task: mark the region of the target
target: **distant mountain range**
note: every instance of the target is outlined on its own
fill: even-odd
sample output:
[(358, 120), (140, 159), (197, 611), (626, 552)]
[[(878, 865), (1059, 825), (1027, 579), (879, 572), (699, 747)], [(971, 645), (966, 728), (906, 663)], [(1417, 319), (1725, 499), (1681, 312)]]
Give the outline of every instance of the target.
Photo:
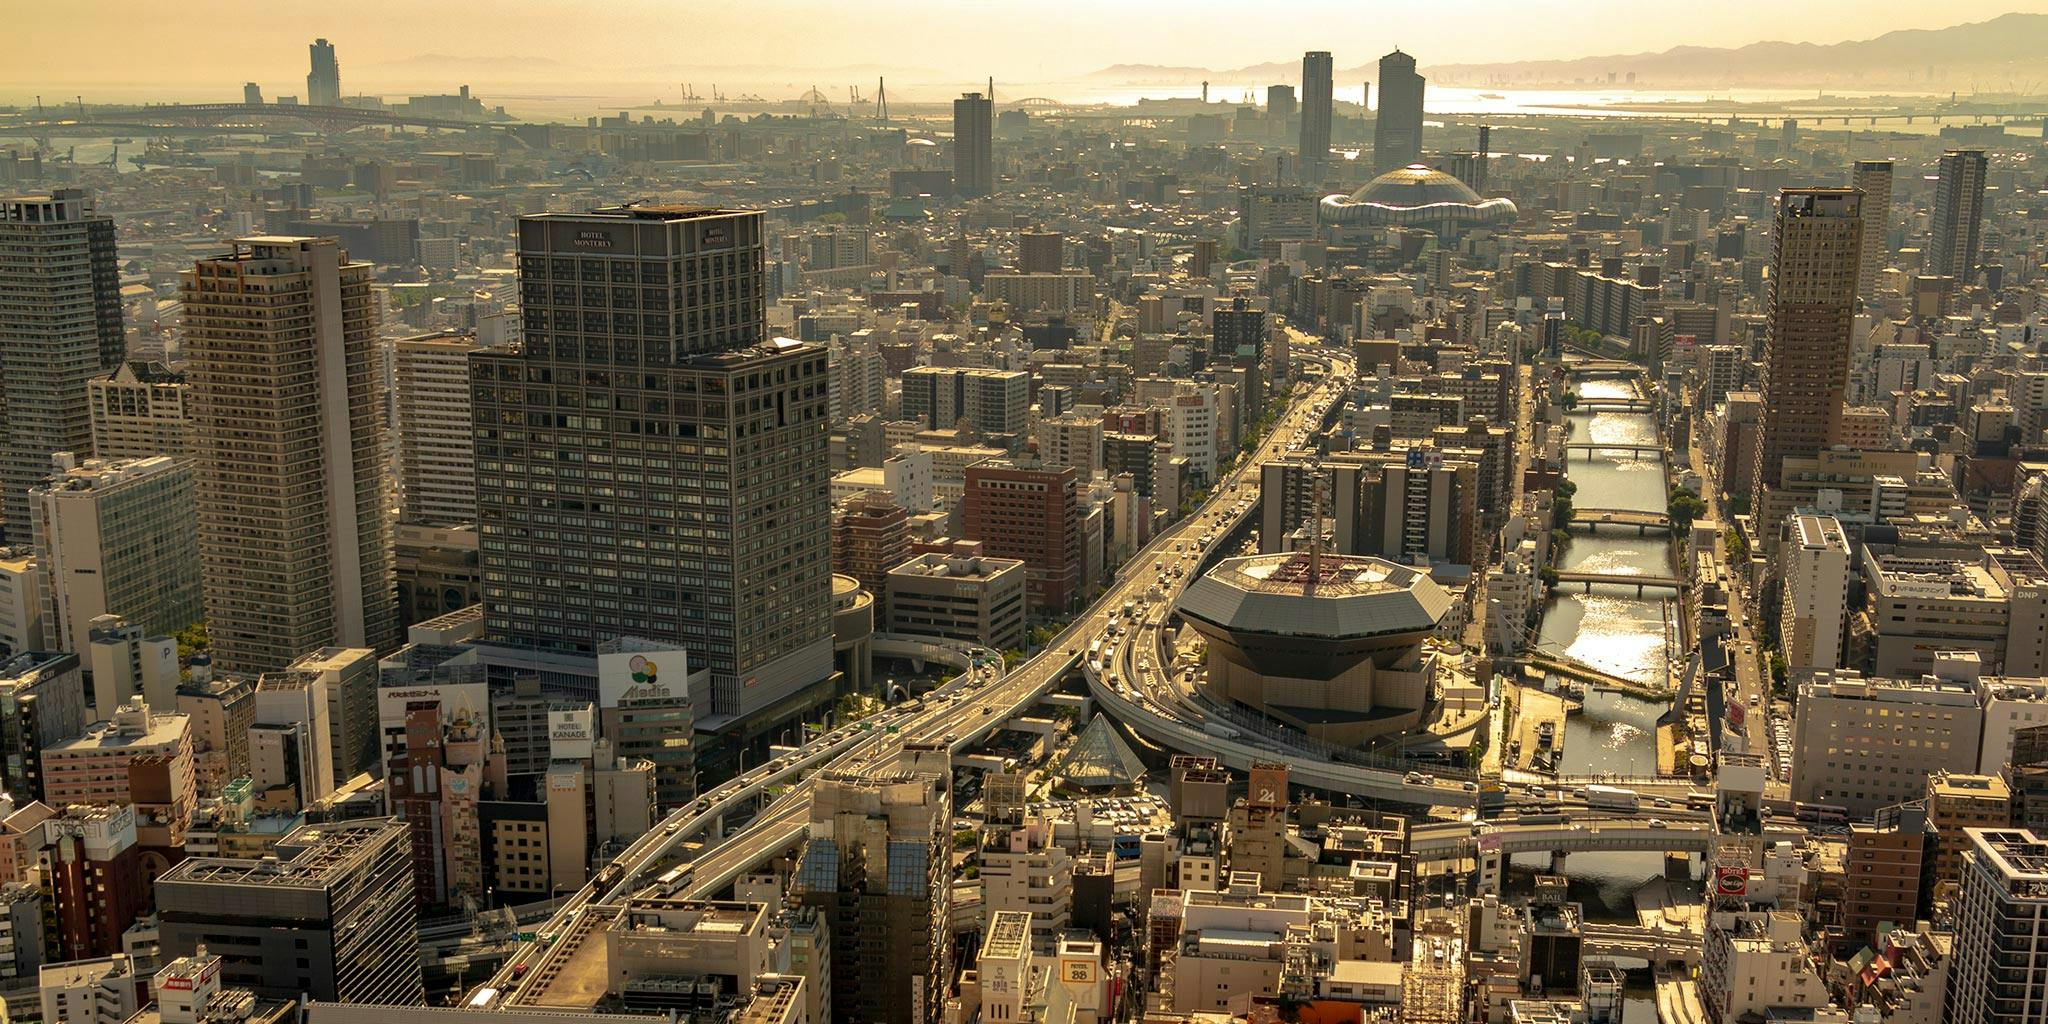
[[(2009, 13), (1989, 20), (1932, 30), (1898, 30), (1871, 39), (1828, 44), (1761, 42), (1733, 48), (1681, 46), (1659, 52), (1534, 61), (1431, 65), (1421, 69), (1434, 83), (1462, 85), (1524, 85), (1605, 84), (1610, 74), (1623, 83), (1633, 74), (1637, 85), (1714, 87), (1751, 86), (1878, 88), (2033, 94), (2048, 91), (2048, 14)], [(1228, 82), (1293, 82), (1299, 79), (1299, 60), (1273, 62), (1226, 70), (1123, 63), (1091, 73), (1088, 78), (1133, 84), (1182, 83), (1205, 78)], [(1377, 79), (1376, 56), (1370, 63), (1335, 70), (1338, 83)]]

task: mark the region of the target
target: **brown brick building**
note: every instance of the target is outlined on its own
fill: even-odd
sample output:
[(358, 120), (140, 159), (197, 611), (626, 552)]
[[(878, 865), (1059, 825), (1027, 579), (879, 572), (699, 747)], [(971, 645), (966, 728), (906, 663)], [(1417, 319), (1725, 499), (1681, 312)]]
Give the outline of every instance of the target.
[(1050, 470), (1030, 461), (991, 459), (967, 467), (964, 479), (964, 532), (968, 538), (983, 542), (985, 555), (1026, 562), (1028, 606), (1032, 614), (1060, 613), (1080, 600), (1084, 576), (1083, 535), (1084, 512), (1077, 473), (1069, 466)]

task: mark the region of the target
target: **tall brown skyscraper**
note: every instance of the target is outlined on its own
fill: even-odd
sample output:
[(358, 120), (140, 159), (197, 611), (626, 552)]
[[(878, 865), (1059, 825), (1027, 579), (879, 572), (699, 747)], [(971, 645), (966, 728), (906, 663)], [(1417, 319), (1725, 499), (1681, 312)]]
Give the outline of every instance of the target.
[(1937, 275), (1953, 276), (1959, 288), (1971, 285), (1978, 264), (1987, 168), (1986, 154), (1981, 150), (1948, 150), (1940, 160), (1936, 190), (1932, 240), (1928, 255), (1930, 271)]
[(593, 664), (602, 647), (623, 636), (687, 648), (690, 668), (710, 671), (710, 707), (696, 712), (746, 718), (783, 706), (831, 675), (831, 572), (826, 350), (765, 335), (762, 213), (690, 206), (637, 205), (522, 217), (518, 225), (524, 342), (471, 355), (479, 539), (488, 641)]
[(970, 198), (988, 195), (993, 189), (992, 133), (993, 123), (993, 98), (976, 92), (964, 94), (954, 101), (954, 192), (957, 197)]
[(383, 393), (377, 353), (378, 316), (368, 263), (351, 261), (334, 238), (259, 237), (238, 240), (230, 254), (201, 260), (182, 277), (205, 608), (215, 665), (226, 670), (250, 673), (281, 670), (307, 651), (329, 646), (389, 649), (398, 639)]
[(1425, 80), (1416, 70), (1416, 63), (1413, 57), (1397, 49), (1381, 58), (1379, 65), (1379, 106), (1375, 120), (1374, 139), (1374, 167), (1376, 175), (1420, 161), (1422, 147)]
[(1759, 536), (1775, 537), (1778, 512), (1771, 511), (1766, 496), (1780, 484), (1784, 458), (1809, 455), (1828, 447), (1839, 432), (1848, 373), (1863, 235), (1862, 193), (1854, 189), (1785, 189), (1778, 201), (1771, 282), (1771, 305), (1764, 363), (1755, 473), (1750, 491), (1753, 508), (1766, 519), (1758, 524)]
[(1307, 183), (1318, 183), (1327, 169), (1333, 116), (1333, 63), (1331, 54), (1325, 50), (1305, 53), (1302, 64), (1301, 106), (1298, 152), (1300, 180)]

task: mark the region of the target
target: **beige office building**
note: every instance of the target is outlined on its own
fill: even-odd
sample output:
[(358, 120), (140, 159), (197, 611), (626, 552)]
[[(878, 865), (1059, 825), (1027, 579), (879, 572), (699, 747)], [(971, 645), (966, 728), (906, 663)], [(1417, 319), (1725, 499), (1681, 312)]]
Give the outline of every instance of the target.
[(156, 362), (126, 361), (111, 374), (88, 381), (87, 387), (94, 455), (102, 459), (135, 458), (164, 455), (183, 460), (189, 458), (190, 432), (186, 398), (190, 390), (185, 375)]
[(1842, 807), (1853, 817), (1866, 817), (1878, 808), (1923, 798), (1929, 776), (1940, 771), (1963, 773), (1976, 769), (1983, 716), (1975, 684), (1928, 677), (1916, 679), (1867, 679), (1850, 670), (1819, 673), (1799, 687), (1792, 753), (1791, 794), (1795, 801)]
[(1929, 670), (1939, 652), (1975, 651), (1986, 671), (2013, 677), (2035, 677), (2048, 672), (2048, 579), (2040, 576), (2030, 554), (2002, 549), (1903, 544), (1894, 550), (1864, 550), (1864, 581), (1867, 601), (1862, 624), (1874, 649), (1871, 669), (1878, 676), (1912, 676)]
[(450, 331), (401, 339), (395, 345), (401, 517), (406, 522), (440, 527), (474, 522), (476, 518), (476, 490), (468, 355), (478, 349), (474, 335)]
[(377, 315), (369, 264), (352, 261), (332, 238), (256, 237), (238, 240), (229, 254), (198, 261), (182, 278), (198, 487), (198, 536), (205, 576), (204, 599), (215, 666), (228, 671), (259, 672), (283, 668), (301, 653), (333, 645), (387, 649), (398, 642), (381, 379), (377, 366)]
[(913, 558), (887, 572), (889, 632), (946, 638), (982, 644), (1002, 651), (1023, 644), (1026, 616), (1027, 573), (1024, 561), (982, 555), (980, 542), (958, 541), (951, 554), (927, 553)]
[(1963, 868), (1963, 854), (1971, 847), (1966, 832), (1970, 829), (2004, 829), (2012, 824), (2012, 792), (2006, 780), (1998, 775), (1952, 773), (1943, 771), (1929, 777), (1926, 798), (1927, 820), (1937, 833), (1937, 852), (1933, 871), (1936, 885), (1959, 882)]

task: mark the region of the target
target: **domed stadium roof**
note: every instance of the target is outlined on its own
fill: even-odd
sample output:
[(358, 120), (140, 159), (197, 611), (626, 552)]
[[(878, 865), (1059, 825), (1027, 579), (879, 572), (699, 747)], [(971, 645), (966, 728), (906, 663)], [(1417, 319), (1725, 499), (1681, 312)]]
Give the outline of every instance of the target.
[(1519, 215), (1514, 203), (1504, 198), (1484, 199), (1456, 177), (1418, 163), (1383, 173), (1350, 195), (1334, 194), (1323, 198), (1321, 208), (1325, 222), (1350, 226), (1397, 225), (1457, 227), (1510, 222)]

